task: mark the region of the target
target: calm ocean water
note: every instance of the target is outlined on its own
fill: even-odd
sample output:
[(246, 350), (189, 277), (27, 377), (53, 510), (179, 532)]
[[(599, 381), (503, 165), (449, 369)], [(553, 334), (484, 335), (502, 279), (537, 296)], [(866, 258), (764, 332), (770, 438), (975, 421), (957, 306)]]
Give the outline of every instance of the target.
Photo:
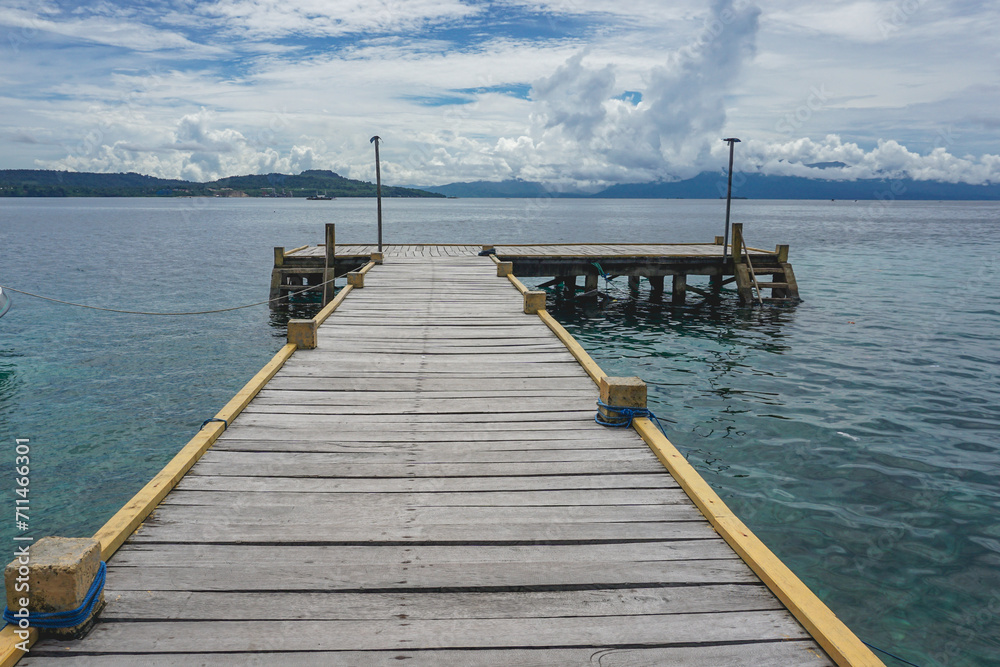
[[(667, 433), (739, 516), (863, 639), (921, 665), (1000, 665), (1000, 441), (1000, 348), (996, 341), (1000, 320), (1000, 205), (995, 203), (734, 201), (733, 215), (754, 247), (788, 242), (804, 302), (796, 307), (742, 308), (732, 295), (719, 304), (678, 307), (629, 299), (623, 280), (611, 289), (619, 298), (602, 308), (558, 307), (554, 312), (609, 373), (641, 376), (650, 384), (651, 408), (673, 421)], [(14, 306), (0, 322), (0, 465), (14, 467), (14, 438), (30, 438), (32, 460), (30, 534), (90, 535), (144, 484), (282, 345), (283, 324), (263, 306), (206, 317), (143, 317), (76, 309), (13, 294)], [(266, 300), (273, 245), (292, 247), (322, 240), (323, 223), (336, 222), (338, 242), (372, 242), (374, 235), (374, 201), (86, 199), (0, 199), (0, 284), (68, 300), (121, 309), (161, 311), (212, 309)], [(386, 200), (386, 242), (709, 241), (722, 230), (723, 201)], [(0, 523), (0, 544), (12, 545), (13, 521)], [(7, 487), (2, 500), (13, 516), (14, 496)]]

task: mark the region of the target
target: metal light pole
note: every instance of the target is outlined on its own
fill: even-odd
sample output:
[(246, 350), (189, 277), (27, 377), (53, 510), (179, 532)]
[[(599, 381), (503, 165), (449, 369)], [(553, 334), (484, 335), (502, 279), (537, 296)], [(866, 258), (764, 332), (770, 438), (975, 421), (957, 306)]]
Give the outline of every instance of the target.
[(730, 220), (732, 179), (734, 152), (734, 145), (741, 140), (737, 138), (726, 138), (722, 140), (728, 142), (730, 150), (729, 161), (727, 199), (725, 225), (723, 251), (723, 264), (726, 264), (729, 239)]
[(378, 251), (382, 253), (382, 212), (381, 189), (379, 146), (380, 138), (377, 134), (370, 139), (370, 143), (374, 143), (375, 149), (376, 170), (377, 184), (377, 206), (378, 228)]

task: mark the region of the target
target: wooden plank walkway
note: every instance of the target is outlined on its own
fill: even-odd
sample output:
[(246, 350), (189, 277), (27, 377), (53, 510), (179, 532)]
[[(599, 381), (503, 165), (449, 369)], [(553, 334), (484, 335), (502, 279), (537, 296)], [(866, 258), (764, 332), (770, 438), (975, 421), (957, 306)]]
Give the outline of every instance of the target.
[(105, 611), (92, 633), (80, 642), (39, 641), (20, 665), (541, 665), (828, 665), (832, 662), (771, 592), (713, 529), (633, 429), (604, 429), (593, 422), (597, 389), (578, 363), (537, 317), (521, 313), (522, 297), (485, 257), (449, 255), (397, 258), (374, 268), (320, 329), (318, 349), (296, 352), (145, 523), (109, 561)]
[[(696, 257), (702, 258), (711, 257), (722, 258), (723, 246), (707, 243), (685, 244), (614, 244), (570, 243), (566, 244), (499, 244), (495, 246), (497, 254), (506, 257), (540, 258), (545, 257)], [(482, 245), (385, 244), (382, 249), (387, 258), (435, 256), (433, 257), (449, 256), (453, 257), (478, 255)], [(336, 244), (337, 257), (367, 257), (378, 249), (375, 244)], [(321, 246), (310, 246), (287, 253), (286, 258), (325, 257), (325, 248)], [(751, 257), (772, 255), (773, 251), (750, 249)]]

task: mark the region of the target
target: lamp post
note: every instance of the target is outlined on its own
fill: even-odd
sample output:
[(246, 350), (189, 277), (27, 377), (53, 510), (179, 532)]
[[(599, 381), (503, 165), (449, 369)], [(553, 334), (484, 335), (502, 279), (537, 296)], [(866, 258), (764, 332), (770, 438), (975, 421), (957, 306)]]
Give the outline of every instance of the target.
[(382, 213), (381, 190), (380, 165), (379, 148), (380, 137), (377, 134), (370, 139), (370, 143), (373, 143), (375, 147), (376, 173), (377, 181), (377, 208), (378, 230), (378, 251), (382, 253)]
[(729, 239), (731, 200), (733, 163), (735, 143), (741, 142), (739, 138), (726, 138), (722, 140), (728, 142), (730, 150), (728, 176), (727, 199), (723, 249), (723, 266), (727, 259), (727, 255)]

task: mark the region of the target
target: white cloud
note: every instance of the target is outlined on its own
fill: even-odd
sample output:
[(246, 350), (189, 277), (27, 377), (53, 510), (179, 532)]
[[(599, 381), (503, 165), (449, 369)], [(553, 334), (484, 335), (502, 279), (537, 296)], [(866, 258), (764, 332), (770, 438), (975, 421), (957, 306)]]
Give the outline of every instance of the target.
[(368, 32), (376, 34), (401, 31), (415, 31), (424, 27), (468, 17), (479, 12), (476, 8), (459, 0), (314, 0), (219, 0), (215, 2), (198, 4), (195, 11), (201, 16), (224, 21), (226, 31), (238, 33), (254, 38), (271, 38), (289, 35), (332, 36)]
[[(821, 6), (782, 0), (758, 0), (763, 12), (744, 0), (670, 3), (648, 0), (612, 5), (596, 0), (419, 1), (402, 5), (310, 0), (221, 0), (204, 4), (190, 0), (125, 6), (109, 0), (72, 9), (6, 0), (0, 19), (11, 31), (14, 67), (4, 69), (0, 131), (4, 167), (61, 166), (83, 170), (126, 170), (203, 179), (254, 171), (328, 167), (351, 177), (374, 178), (369, 135), (384, 136), (383, 173), (391, 183), (426, 183), (519, 177), (559, 184), (591, 185), (683, 177), (725, 165), (723, 135), (744, 139), (736, 155), (750, 168), (834, 178), (895, 174), (976, 182), (994, 178), (1000, 131), (991, 111), (999, 104), (994, 37), (1000, 18), (972, 5), (905, 0), (877, 3), (860, 0), (831, 0)], [(504, 87), (534, 85), (529, 99), (503, 93)], [(840, 160), (850, 167), (819, 171), (803, 165)], [(890, 17), (888, 36), (876, 38), (872, 26)], [(619, 99), (627, 90), (643, 94), (640, 104)]]
[(113, 17), (96, 16), (85, 18), (58, 17), (14, 8), (0, 8), (0, 24), (21, 30), (19, 35), (16, 31), (8, 36), (8, 41), (29, 42), (35, 39), (38, 34), (45, 33), (67, 37), (81, 41), (128, 49), (141, 52), (171, 50), (179, 57), (202, 57), (224, 53), (222, 49), (206, 46), (193, 42), (177, 32), (157, 29), (144, 23)]
[[(1000, 183), (1000, 156), (989, 154), (959, 157), (951, 154), (944, 146), (937, 147), (925, 154), (916, 153), (893, 140), (883, 140), (867, 152), (855, 143), (842, 141), (838, 135), (829, 135), (817, 143), (807, 138), (781, 143), (747, 142), (745, 148), (741, 147), (739, 168), (771, 174), (789, 175), (840, 180), (853, 180), (871, 178), (905, 178), (971, 184)], [(841, 161), (845, 166), (841, 168), (810, 168), (805, 165)]]

